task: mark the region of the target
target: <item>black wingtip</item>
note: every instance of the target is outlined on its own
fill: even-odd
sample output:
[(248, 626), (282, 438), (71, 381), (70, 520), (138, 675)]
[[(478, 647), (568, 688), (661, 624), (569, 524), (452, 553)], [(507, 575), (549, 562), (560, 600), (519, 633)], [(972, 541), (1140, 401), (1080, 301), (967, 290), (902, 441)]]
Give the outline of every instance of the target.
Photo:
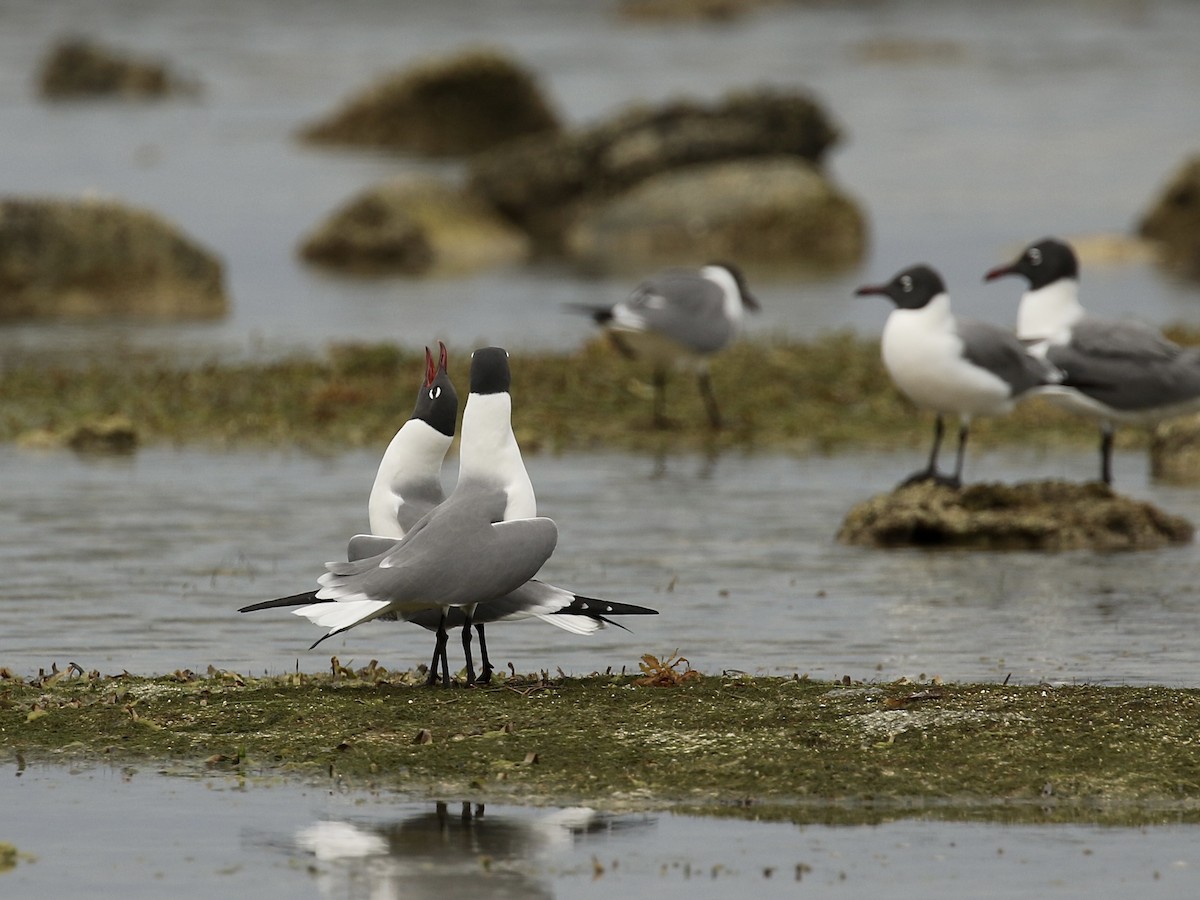
[(658, 611), (650, 608), (576, 595), (570, 605), (555, 612), (559, 614), (587, 615), (606, 622), (605, 616), (633, 615), (657, 615)]
[(310, 591), (272, 600), (259, 602), (240, 608), (238, 612), (243, 613), (272, 608), (283, 608), (295, 606), (307, 605), (316, 602), (323, 602), (316, 599), (316, 591)]

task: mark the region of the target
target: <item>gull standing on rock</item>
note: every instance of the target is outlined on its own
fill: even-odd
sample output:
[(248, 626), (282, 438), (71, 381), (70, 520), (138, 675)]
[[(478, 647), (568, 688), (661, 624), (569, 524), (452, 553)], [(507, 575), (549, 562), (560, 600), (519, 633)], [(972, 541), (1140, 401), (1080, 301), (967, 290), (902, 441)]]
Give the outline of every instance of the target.
[(722, 428), (722, 419), (712, 387), (709, 366), (710, 358), (733, 342), (739, 332), (745, 310), (756, 311), (761, 307), (748, 289), (740, 269), (733, 265), (713, 263), (698, 270), (670, 269), (649, 278), (636, 287), (630, 297), (611, 307), (573, 304), (567, 308), (591, 315), (595, 322), (604, 327), (619, 350), (628, 357), (646, 360), (652, 367), (654, 391), (653, 416), (655, 427), (666, 427), (665, 388), (671, 368), (689, 369), (696, 373), (711, 427)]
[(1180, 347), (1149, 327), (1136, 323), (1103, 320), (1087, 316), (1078, 298), (1079, 271), (1076, 255), (1067, 243), (1050, 237), (1029, 245), (1014, 262), (991, 269), (985, 276), (985, 282), (1013, 274), (1027, 279), (1029, 287), (1020, 300), (1017, 316), (1017, 336), (1041, 356), (1063, 371), (1063, 389), (1050, 398), (1067, 409), (1096, 421), (1100, 428), (1101, 481), (1111, 486), (1113, 439), (1117, 424), (1149, 424), (1200, 409), (1200, 349)]
[[(894, 383), (912, 402), (936, 412), (934, 442), (926, 468), (912, 475), (904, 484), (930, 480), (956, 487), (961, 486), (965, 451), (972, 417), (1008, 413), (1016, 399), (1029, 392), (1056, 384), (1060, 374), (1049, 364), (1030, 355), (1012, 333), (988, 323), (955, 318), (951, 310), (950, 299), (940, 275), (928, 265), (917, 265), (899, 272), (888, 284), (861, 286), (855, 294), (887, 296), (895, 305), (883, 329), (881, 344), (883, 363)], [(955, 469), (952, 477), (938, 474), (937, 463), (946, 415), (958, 415), (960, 423)]]

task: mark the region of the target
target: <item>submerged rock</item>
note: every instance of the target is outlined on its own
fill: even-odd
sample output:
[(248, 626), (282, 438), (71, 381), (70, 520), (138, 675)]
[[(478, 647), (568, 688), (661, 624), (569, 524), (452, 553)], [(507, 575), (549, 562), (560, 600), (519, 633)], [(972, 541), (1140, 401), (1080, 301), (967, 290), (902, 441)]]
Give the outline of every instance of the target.
[(163, 319), (220, 317), (227, 311), (228, 301), (224, 290), (222, 265), (216, 257), (156, 215), (111, 201), (88, 201), (0, 198), (0, 321), (27, 318), (120, 316)]
[(1187, 160), (1173, 176), (1141, 220), (1137, 229), (1140, 235), (1159, 244), (1164, 262), (1172, 268), (1189, 277), (1200, 279), (1200, 154)]
[(653, 176), (620, 195), (583, 212), (567, 240), (569, 254), (588, 269), (608, 271), (636, 271), (657, 266), (730, 258), (745, 263), (835, 268), (856, 264), (864, 252), (866, 240), (865, 218), (858, 205), (808, 162), (794, 157), (767, 157), (693, 166)]
[(41, 96), (52, 99), (112, 96), (134, 98), (155, 98), (178, 93), (190, 94), (198, 91), (195, 83), (175, 73), (162, 61), (140, 57), (81, 38), (70, 38), (53, 47), (43, 62), (38, 78)]
[(791, 156), (818, 165), (840, 134), (822, 107), (805, 92), (765, 90), (731, 95), (717, 104), (679, 101), (652, 108), (634, 108), (598, 125), (548, 138), (526, 138), (480, 156), (471, 163), (472, 188), (551, 251), (559, 250), (581, 204), (603, 202), (656, 175), (688, 166), (755, 157)]
[(1079, 483), (1044, 481), (1013, 485), (977, 484), (958, 490), (929, 482), (914, 484), (868, 499), (850, 510), (837, 535), (838, 540), (847, 544), (885, 548), (906, 547), (1060, 551), (1079, 549), (1106, 551), (1151, 549), (1191, 542), (1195, 528), (1182, 517), (1169, 515), (1151, 504), (1115, 494), (1110, 487), (1097, 482)]
[(349, 99), (339, 111), (301, 131), (302, 138), (317, 143), (354, 145), (390, 149), (423, 156), (438, 157), (474, 154), (523, 136), (551, 134), (559, 129), (558, 119), (531, 73), (497, 51), (478, 49), (435, 60), (386, 76)]
[(300, 251), (305, 260), (338, 269), (362, 272), (418, 275), (436, 272), (467, 272), (495, 265), (524, 261), (530, 252), (527, 236), (506, 222), (476, 197), (429, 179), (402, 177), (364, 191), (330, 216), (303, 243)]

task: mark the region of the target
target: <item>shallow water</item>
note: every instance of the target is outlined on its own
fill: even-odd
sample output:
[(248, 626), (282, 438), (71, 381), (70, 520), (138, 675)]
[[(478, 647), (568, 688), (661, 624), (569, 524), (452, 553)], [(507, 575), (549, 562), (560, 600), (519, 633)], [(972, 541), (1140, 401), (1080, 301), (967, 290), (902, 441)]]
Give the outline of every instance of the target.
[[(185, 357), (221, 352), (259, 354), (296, 346), (321, 347), (331, 340), (392, 339), (413, 347), (444, 338), (454, 347), (489, 342), (521, 347), (571, 347), (589, 335), (586, 321), (560, 313), (562, 303), (616, 301), (630, 289), (633, 279), (580, 280), (561, 267), (519, 268), (448, 280), (343, 279), (303, 266), (294, 255), (299, 238), (356, 191), (399, 171), (431, 166), (371, 154), (307, 149), (293, 140), (293, 132), (384, 71), (481, 41), (507, 49), (532, 68), (569, 123), (587, 123), (637, 101), (657, 102), (684, 94), (707, 99), (761, 83), (810, 88), (826, 103), (847, 134), (829, 161), (834, 175), (865, 204), (871, 223), (871, 250), (862, 270), (823, 280), (788, 278), (753, 285), (766, 309), (748, 327), (806, 336), (845, 326), (877, 334), (886, 310), (851, 297), (853, 287), (922, 260), (942, 268), (959, 312), (1010, 325), (1019, 288), (1015, 281), (984, 287), (981, 274), (1042, 234), (1126, 233), (1174, 169), (1200, 146), (1200, 120), (1187, 114), (1200, 73), (1200, 6), (1185, 0), (976, 4), (914, 0), (779, 5), (730, 24), (629, 25), (615, 16), (613, 4), (521, 0), (296, 2), (62, 0), (5, 4), (0, 14), (1, 193), (113, 195), (162, 213), (225, 258), (234, 307), (227, 321), (205, 325), (27, 324), (0, 328), (0, 361), (16, 353), (118, 352), (123, 345), (166, 347)], [(201, 99), (157, 104), (44, 104), (34, 96), (33, 73), (52, 40), (70, 31), (166, 58), (206, 86)], [(1197, 322), (1200, 285), (1176, 283), (1146, 264), (1084, 266), (1085, 300), (1096, 313)], [(917, 52), (908, 62), (881, 61), (870, 48), (893, 40)]]
[(1193, 896), (1200, 881), (1194, 828), (1178, 826), (1139, 828), (1047, 827), (906, 820), (851, 827), (757, 823), (651, 813), (607, 815), (580, 808), (568, 810), (406, 800), (386, 793), (342, 790), (337, 786), (264, 786), (225, 777), (169, 778), (127, 770), (30, 768), (18, 773), (0, 768), (1, 837), (31, 856), (0, 877), (5, 897), (106, 896), (126, 898), (245, 896), (260, 898), (427, 898), (446, 897), (596, 898), (630, 896), (685, 900), (738, 896), (789, 897), (814, 890), (849, 897), (932, 898), (1062, 896), (1104, 898)]
[[(920, 461), (917, 449), (908, 454), (794, 458), (730, 454), (711, 461), (696, 456), (532, 455), (527, 460), (542, 511), (560, 524), (560, 544), (541, 577), (581, 593), (654, 607), (662, 614), (625, 620), (631, 631), (610, 628), (583, 638), (535, 621), (493, 625), (488, 632), (493, 662), (527, 672), (634, 670), (642, 653), (682, 653), (697, 669), (875, 679), (940, 675), (947, 679), (1195, 684), (1199, 613), (1195, 545), (1135, 554), (882, 551), (840, 546), (833, 535), (853, 503), (891, 487)], [(428, 660), (433, 636), (409, 624), (373, 622), (307, 650), (321, 631), (283, 610), (238, 615), (238, 606), (314, 587), (323, 561), (343, 556), (346, 537), (365, 527), (365, 500), (377, 458), (365, 452), (322, 458), (301, 454), (146, 449), (125, 460), (0, 448), (0, 559), (5, 627), (0, 635), (0, 664), (29, 675), (52, 663), (143, 674), (216, 666), (251, 673), (324, 670), (330, 656), (405, 668)], [(1046, 454), (984, 453), (969, 460), (968, 476), (1008, 481), (1046, 477), (1091, 478), (1094, 454), (1080, 449)], [(1149, 484), (1141, 454), (1118, 455), (1116, 478), (1122, 490), (1200, 523), (1200, 490)]]

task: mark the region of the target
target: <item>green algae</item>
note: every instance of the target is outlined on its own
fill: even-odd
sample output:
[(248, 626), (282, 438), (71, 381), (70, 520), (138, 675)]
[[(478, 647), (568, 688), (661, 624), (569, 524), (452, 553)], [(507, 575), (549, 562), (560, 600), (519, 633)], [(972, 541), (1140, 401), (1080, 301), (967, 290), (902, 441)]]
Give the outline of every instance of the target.
[[(673, 428), (652, 429), (649, 372), (597, 339), (570, 353), (513, 353), (514, 425), (523, 447), (530, 451), (625, 450), (644, 452), (735, 449), (817, 454), (854, 446), (873, 448), (924, 447), (932, 422), (895, 391), (881, 366), (877, 342), (838, 332), (809, 342), (769, 337), (741, 341), (714, 361), (713, 382), (728, 427), (715, 435), (710, 429), (694, 379), (680, 373), (666, 388)], [(108, 358), (50, 364), (40, 359), (10, 359), (0, 373), (0, 441), (58, 444), (106, 419), (130, 424), (138, 445), (195, 444), (220, 447), (293, 446), (319, 451), (383, 446), (410, 412), (423, 367), (423, 354), (389, 344), (336, 345), (320, 356), (298, 356), (264, 362), (215, 362), (186, 366), (171, 358), (124, 353)], [(1026, 446), (1094, 444), (1094, 427), (1036, 399), (1021, 404), (1012, 416), (980, 420), (972, 429), (975, 444), (1019, 443)], [(467, 384), (468, 348), (451, 348), (451, 375), (460, 386)], [(1131, 427), (1117, 433), (1124, 446), (1145, 444), (1145, 434)]]
[(1154, 687), (816, 682), (803, 677), (696, 676), (655, 685), (629, 675), (596, 674), (586, 677), (513, 676), (487, 688), (428, 689), (419, 672), (390, 672), (374, 664), (353, 672), (335, 662), (330, 673), (253, 678), (215, 670), (201, 678), (187, 671), (164, 677), (108, 676), (71, 670), (29, 680), (0, 679), (0, 745), (7, 756), (29, 761), (156, 765), (165, 771), (340, 781), (419, 796), (467, 795), (497, 802), (584, 804), (613, 809), (652, 808), (799, 821), (866, 822), (912, 815), (1008, 821), (1133, 823), (1200, 820), (1200, 691)]

